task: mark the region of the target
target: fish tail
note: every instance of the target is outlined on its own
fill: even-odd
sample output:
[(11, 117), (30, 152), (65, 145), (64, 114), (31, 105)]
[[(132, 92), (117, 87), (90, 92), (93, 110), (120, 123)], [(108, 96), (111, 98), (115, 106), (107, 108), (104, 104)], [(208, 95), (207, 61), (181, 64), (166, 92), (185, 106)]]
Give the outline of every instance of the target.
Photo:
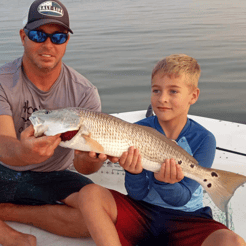
[(217, 207), (218, 206), (224, 213), (226, 210), (226, 208), (229, 201), (238, 187), (242, 185), (246, 182), (246, 176), (226, 171), (215, 169), (210, 168), (209, 171), (211, 176), (207, 179), (204, 179), (202, 185), (203, 187), (209, 195)]

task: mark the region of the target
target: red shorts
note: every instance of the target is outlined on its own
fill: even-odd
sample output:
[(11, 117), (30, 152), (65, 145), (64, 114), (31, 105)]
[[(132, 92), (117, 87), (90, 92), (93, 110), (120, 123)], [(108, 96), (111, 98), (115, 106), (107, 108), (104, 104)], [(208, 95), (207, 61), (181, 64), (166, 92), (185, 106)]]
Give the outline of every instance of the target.
[(177, 210), (169, 209), (164, 208), (141, 201), (136, 201), (128, 196), (122, 194), (114, 190), (110, 190), (116, 202), (117, 206), (118, 214), (116, 226), (121, 242), (122, 246), (148, 246), (152, 245), (159, 246), (157, 245), (165, 246), (163, 245), (174, 246), (200, 246), (209, 235), (219, 229), (228, 229), (226, 226), (212, 219), (212, 213), (210, 207), (205, 207), (194, 212), (185, 212)]

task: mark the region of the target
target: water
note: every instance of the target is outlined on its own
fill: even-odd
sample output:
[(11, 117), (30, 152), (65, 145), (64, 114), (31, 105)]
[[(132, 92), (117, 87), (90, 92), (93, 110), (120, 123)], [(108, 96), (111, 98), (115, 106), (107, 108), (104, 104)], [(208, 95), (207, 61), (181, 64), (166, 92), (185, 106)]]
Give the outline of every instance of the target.
[[(246, 99), (245, 95), (246, 83), (246, 24), (245, 13), (246, 1), (238, 0), (233, 1), (223, 0), (175, 0), (171, 1), (163, 0), (96, 0), (92, 1), (84, 0), (63, 0), (70, 13), (71, 28), (74, 32), (70, 39), (64, 61), (86, 77), (98, 87), (104, 112), (111, 113), (146, 109), (150, 101), (150, 75), (153, 67), (158, 60), (173, 53), (185, 53), (197, 59), (202, 69), (200, 84), (201, 94), (198, 102), (191, 107), (190, 114), (237, 122), (246, 123), (245, 111)], [(6, 1), (0, 0), (0, 23), (1, 27), (0, 44), (0, 66), (22, 55), (23, 49), (18, 34), (19, 29), (22, 28), (22, 21), (23, 15), (32, 1), (26, 0), (16, 0)]]

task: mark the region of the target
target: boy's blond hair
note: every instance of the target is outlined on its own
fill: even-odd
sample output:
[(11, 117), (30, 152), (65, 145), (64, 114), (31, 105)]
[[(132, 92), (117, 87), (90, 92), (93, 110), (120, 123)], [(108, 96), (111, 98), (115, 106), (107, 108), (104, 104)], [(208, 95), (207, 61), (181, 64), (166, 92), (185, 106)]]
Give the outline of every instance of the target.
[(197, 61), (193, 58), (187, 55), (183, 54), (173, 54), (159, 61), (154, 68), (152, 72), (152, 79), (157, 73), (161, 73), (164, 76), (173, 77), (173, 75), (176, 79), (177, 77), (184, 76), (184, 81), (190, 86), (194, 88), (198, 87), (198, 81), (200, 77), (201, 71), (200, 66)]

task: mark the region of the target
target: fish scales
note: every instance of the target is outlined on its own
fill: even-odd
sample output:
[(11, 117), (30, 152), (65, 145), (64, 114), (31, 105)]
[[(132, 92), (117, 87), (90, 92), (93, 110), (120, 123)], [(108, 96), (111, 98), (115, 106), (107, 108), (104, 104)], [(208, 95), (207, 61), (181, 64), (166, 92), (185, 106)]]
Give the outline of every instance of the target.
[(103, 146), (105, 151), (103, 151), (103, 153), (112, 155), (117, 156), (119, 156), (122, 152), (127, 150), (128, 142), (125, 137), (123, 131), (119, 131), (119, 122), (112, 120), (108, 119), (105, 115), (100, 115), (93, 113), (95, 112), (90, 112), (90, 114), (86, 113), (87, 114), (82, 114), (80, 115), (83, 126), (91, 133), (91, 137)]
[[(190, 160), (184, 156), (187, 154), (183, 155), (178, 150), (174, 149), (180, 147), (174, 143), (173, 146), (163, 141), (162, 134), (161, 138), (157, 132), (157, 136), (150, 133), (147, 128), (143, 127), (134, 127), (137, 125), (130, 124), (128, 123), (113, 117), (108, 117), (108, 115), (99, 114), (95, 112), (90, 112), (90, 116), (88, 113), (79, 115), (84, 119), (82, 124), (88, 129), (91, 134), (91, 138), (95, 139), (98, 142), (103, 146), (105, 146), (105, 150), (104, 153), (118, 157), (120, 157), (123, 151), (127, 151), (130, 146), (134, 146), (140, 150), (141, 154), (144, 159), (151, 160), (160, 164), (167, 158), (172, 158), (179, 159), (183, 160), (184, 164)], [(195, 160), (190, 163), (196, 164)], [(155, 171), (159, 171), (160, 166)], [(125, 146), (122, 149), (121, 146)]]
[(222, 211), (226, 211), (226, 206), (237, 188), (241, 185), (246, 182), (246, 177), (242, 175), (230, 172), (200, 166), (196, 160), (183, 149), (174, 142), (152, 128), (129, 123), (113, 116), (102, 113), (87, 110), (79, 108), (67, 108), (55, 110), (42, 110), (34, 112), (29, 119), (33, 124), (36, 138), (44, 134), (48, 136), (60, 133), (65, 134), (68, 132), (78, 130), (77, 135), (71, 134), (72, 138), (59, 144), (63, 147), (87, 151), (92, 151), (118, 157), (131, 146), (139, 149), (143, 168), (150, 171), (155, 172), (159, 171), (161, 164), (166, 159), (174, 158), (177, 163), (181, 165), (184, 175), (189, 178), (196, 180), (208, 193), (214, 202)]
[[(148, 170), (155, 172), (160, 169), (160, 164), (164, 162), (165, 159), (173, 158), (183, 162), (182, 168), (187, 177), (191, 177), (189, 173), (190, 167), (191, 164), (195, 165), (197, 164), (196, 160), (189, 155), (180, 147), (175, 143), (167, 139), (161, 134), (152, 128), (144, 127), (140, 127), (133, 124), (130, 124), (117, 118), (101, 113), (90, 111), (80, 111), (81, 123), (91, 134), (91, 138), (95, 140), (104, 147), (104, 151), (100, 152), (113, 156), (120, 157), (123, 152), (128, 150), (129, 146), (134, 146), (139, 149), (141, 154), (143, 167)], [(194, 178), (198, 181), (203, 178), (197, 174)]]

